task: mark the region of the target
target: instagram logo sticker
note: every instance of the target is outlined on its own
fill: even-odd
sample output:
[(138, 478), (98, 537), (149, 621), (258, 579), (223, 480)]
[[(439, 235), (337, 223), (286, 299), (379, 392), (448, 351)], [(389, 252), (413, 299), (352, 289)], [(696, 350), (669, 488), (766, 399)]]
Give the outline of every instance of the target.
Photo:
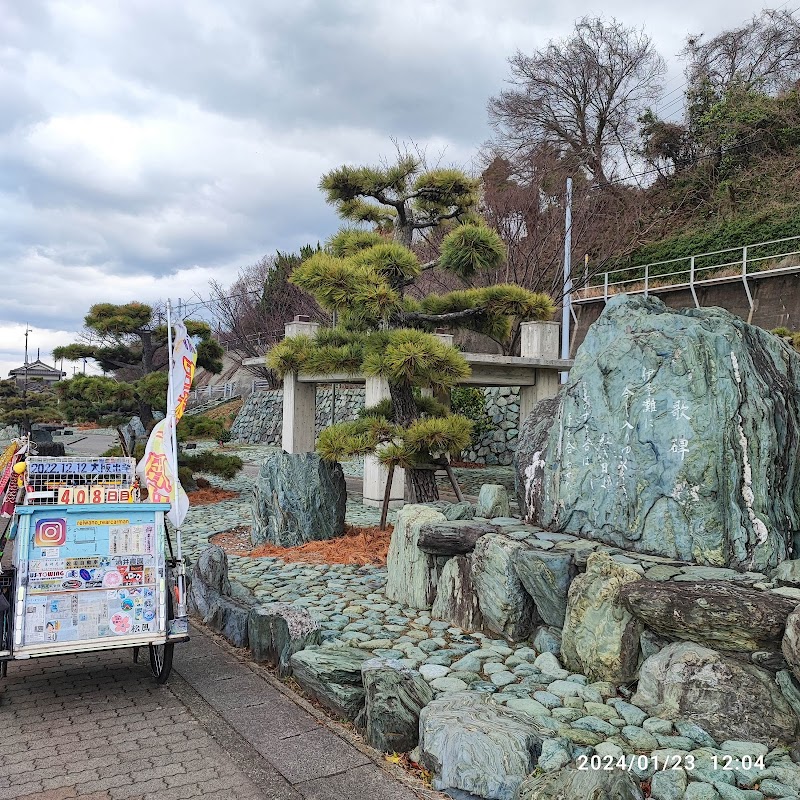
[(63, 546), (66, 542), (67, 528), (65, 519), (56, 518), (54, 519), (41, 519), (36, 522), (34, 542), (34, 547), (58, 547)]

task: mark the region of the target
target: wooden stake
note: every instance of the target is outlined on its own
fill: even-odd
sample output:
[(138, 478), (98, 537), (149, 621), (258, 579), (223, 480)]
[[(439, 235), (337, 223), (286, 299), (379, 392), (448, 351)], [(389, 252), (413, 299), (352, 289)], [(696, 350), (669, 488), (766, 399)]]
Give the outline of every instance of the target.
[(384, 494), (381, 517), (379, 526), (381, 531), (385, 531), (391, 493), (391, 489), (395, 465), (390, 463)]

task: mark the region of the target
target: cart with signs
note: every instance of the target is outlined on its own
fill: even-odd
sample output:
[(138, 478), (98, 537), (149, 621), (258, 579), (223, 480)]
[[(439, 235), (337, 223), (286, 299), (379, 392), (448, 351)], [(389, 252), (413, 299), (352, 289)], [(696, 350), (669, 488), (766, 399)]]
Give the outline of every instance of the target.
[(167, 502), (139, 502), (134, 458), (54, 458), (29, 456), (15, 468), (21, 478), (23, 502), (16, 505), (13, 527), (13, 570), (4, 572), (0, 591), (6, 599), (4, 614), (0, 609), (0, 662), (14, 660), (118, 648), (133, 648), (135, 660), (141, 647), (148, 647), (152, 671), (158, 682), (165, 682), (171, 669), (174, 644), (188, 640), (186, 619), (175, 617), (173, 572), (178, 571), (164, 517), (171, 507)]

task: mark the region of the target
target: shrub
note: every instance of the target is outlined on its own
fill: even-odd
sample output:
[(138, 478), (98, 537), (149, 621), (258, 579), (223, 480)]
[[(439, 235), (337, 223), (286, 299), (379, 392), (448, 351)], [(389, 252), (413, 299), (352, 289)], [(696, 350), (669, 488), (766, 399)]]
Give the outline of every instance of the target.
[(202, 415), (188, 417), (184, 416), (179, 423), (177, 431), (179, 441), (184, 441), (192, 439), (208, 439), (216, 441), (220, 441), (226, 432), (223, 421), (206, 417)]
[(473, 425), (470, 445), (474, 448), (478, 446), (486, 434), (497, 429), (486, 410), (486, 400), (484, 392), (479, 387), (456, 387), (451, 392), (451, 405), (452, 411), (465, 417), (471, 421)]
[(181, 464), (192, 469), (193, 471), (210, 473), (225, 479), (233, 478), (244, 465), (240, 457), (210, 451), (206, 451), (189, 456), (183, 455), (180, 460)]

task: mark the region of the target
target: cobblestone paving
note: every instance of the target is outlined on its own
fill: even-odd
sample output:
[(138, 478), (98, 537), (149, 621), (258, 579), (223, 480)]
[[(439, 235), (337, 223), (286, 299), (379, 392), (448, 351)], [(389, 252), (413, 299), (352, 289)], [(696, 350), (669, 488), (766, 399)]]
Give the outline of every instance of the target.
[(266, 797), (246, 776), (167, 687), (156, 685), (148, 666), (132, 664), (131, 650), (113, 651), (11, 663), (0, 700), (0, 722), (3, 731), (0, 764), (0, 798), (55, 800), (77, 797), (108, 800), (135, 798), (165, 800), (213, 796), (224, 791), (229, 799)]
[(0, 800), (127, 800), (177, 800), (221, 797), (230, 800), (413, 800), (417, 795), (373, 763), (370, 757), (341, 737), (337, 728), (299, 706), (215, 640), (196, 628), (189, 643), (176, 646), (174, 670), (166, 686), (157, 686), (146, 663), (133, 664), (131, 649), (13, 662), (0, 692)]

